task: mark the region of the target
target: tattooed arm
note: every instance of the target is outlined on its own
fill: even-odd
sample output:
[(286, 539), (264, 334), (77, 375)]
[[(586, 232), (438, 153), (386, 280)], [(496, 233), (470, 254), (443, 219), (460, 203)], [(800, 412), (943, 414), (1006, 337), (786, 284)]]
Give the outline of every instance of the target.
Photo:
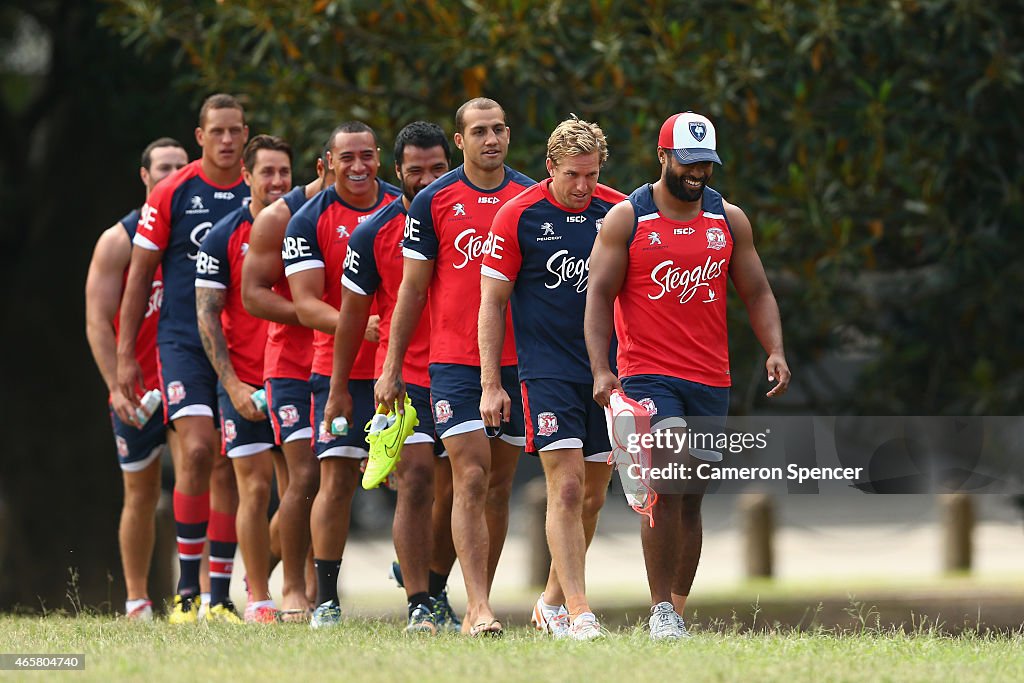
[(265, 419), (266, 415), (257, 409), (251, 400), (251, 395), (257, 388), (240, 381), (231, 362), (221, 321), (221, 314), (225, 306), (226, 290), (209, 287), (196, 286), (196, 305), (199, 334), (206, 354), (220, 381), (236, 410), (247, 420), (256, 421)]

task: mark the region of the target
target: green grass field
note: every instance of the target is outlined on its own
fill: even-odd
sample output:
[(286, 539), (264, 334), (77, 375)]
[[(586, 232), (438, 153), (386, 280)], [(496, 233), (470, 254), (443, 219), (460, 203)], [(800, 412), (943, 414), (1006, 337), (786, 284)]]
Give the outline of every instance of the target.
[[(803, 632), (783, 629), (745, 632), (719, 624), (715, 630), (696, 629), (692, 640), (674, 643), (652, 643), (644, 630), (627, 629), (614, 632), (602, 641), (588, 643), (554, 642), (523, 628), (510, 629), (503, 639), (473, 640), (461, 636), (405, 637), (396, 621), (353, 619), (330, 631), (312, 631), (303, 625), (170, 627), (162, 621), (142, 625), (106, 617), (52, 617), (0, 616), (0, 652), (30, 654), (85, 653), (85, 670), (61, 674), (84, 680), (136, 680), (155, 681), (213, 680), (213, 674), (232, 680), (263, 680), (432, 681), (458, 680), (540, 682), (562, 680), (643, 682), (791, 680), (839, 681), (1024, 681), (1024, 636), (984, 636), (968, 632), (954, 638), (924, 626), (911, 633), (865, 628), (841, 634), (820, 629)], [(0, 678), (25, 675), (4, 671)]]

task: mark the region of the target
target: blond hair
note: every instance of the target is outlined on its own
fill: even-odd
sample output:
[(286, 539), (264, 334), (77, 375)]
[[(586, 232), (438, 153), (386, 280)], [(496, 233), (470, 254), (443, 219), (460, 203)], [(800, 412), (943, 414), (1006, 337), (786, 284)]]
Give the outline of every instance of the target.
[(571, 156), (585, 155), (598, 152), (600, 165), (604, 164), (608, 157), (607, 142), (602, 129), (596, 124), (579, 119), (574, 113), (570, 118), (563, 121), (556, 127), (549, 137), (547, 147), (547, 156), (556, 167), (562, 159)]

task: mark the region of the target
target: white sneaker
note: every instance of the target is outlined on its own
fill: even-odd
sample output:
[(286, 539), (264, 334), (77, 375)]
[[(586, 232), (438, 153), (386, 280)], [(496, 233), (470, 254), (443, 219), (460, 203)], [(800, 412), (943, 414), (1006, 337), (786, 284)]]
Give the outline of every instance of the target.
[(677, 613), (675, 613), (678, 625), (681, 633), (679, 638), (686, 639), (693, 638), (686, 628), (684, 619)]
[(651, 607), (651, 615), (649, 619), (650, 636), (651, 640), (674, 640), (690, 636), (685, 629), (681, 618), (675, 611), (673, 605), (669, 602), (661, 602)]
[(152, 602), (147, 599), (138, 602), (140, 603), (136, 606), (130, 609), (126, 601), (126, 618), (130, 620), (149, 622), (153, 621)]
[(583, 641), (596, 639), (604, 637), (604, 635), (594, 613), (586, 612), (579, 615), (572, 623), (568, 630), (568, 637), (574, 640)]
[(569, 613), (563, 604), (552, 610), (543, 603), (543, 593), (535, 605), (531, 619), (531, 623), (536, 629), (551, 635), (556, 639), (567, 638), (570, 626)]

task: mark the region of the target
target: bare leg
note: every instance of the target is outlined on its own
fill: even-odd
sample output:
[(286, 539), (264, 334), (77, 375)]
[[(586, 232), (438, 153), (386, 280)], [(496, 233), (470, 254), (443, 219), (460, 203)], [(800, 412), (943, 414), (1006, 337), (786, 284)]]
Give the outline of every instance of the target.
[(431, 526), (432, 520), (434, 459), (432, 442), (404, 445), (401, 460), (397, 468), (398, 494), (393, 523), (393, 536), (396, 553), (400, 564), (407, 596), (428, 592), (428, 572), (432, 549)]
[[(591, 543), (596, 532), (600, 512), (605, 502), (609, 480), (613, 470), (605, 462), (585, 462), (584, 467), (586, 472), (585, 485), (585, 495), (582, 512), (583, 526), (587, 549)], [(544, 599), (547, 604), (556, 605), (565, 604), (565, 595), (559, 582), (557, 573), (552, 563), (544, 593)]]
[(155, 534), (155, 512), (160, 495), (160, 457), (156, 457), (145, 469), (137, 472), (122, 472), (124, 485), (124, 499), (119, 527), (119, 542), (128, 600), (148, 599), (147, 581), (153, 553)]
[(485, 513), (488, 508), (488, 493), (491, 471), (491, 451), (483, 429), (446, 438), (444, 442), (449, 454), (452, 466), (454, 489), (452, 520), (452, 533), (465, 582), (467, 597), (467, 614), (462, 627), (466, 632), (474, 625), (491, 623), (495, 617), (489, 603), (488, 561), (489, 557), (489, 524)]
[(237, 477), (240, 500), (236, 520), (238, 542), (246, 570), (250, 599), (258, 601), (270, 599), (268, 582), (270, 571), (269, 561), (271, 540), (267, 516), (273, 473), (272, 453), (268, 450), (252, 455), (231, 460)]
[(585, 593), (585, 562), (586, 542), (582, 519), (585, 484), (584, 462), (581, 449), (559, 449), (539, 453), (547, 482), (547, 496), (546, 531), (548, 544), (559, 582), (564, 592), (566, 605), (572, 619), (590, 610)]
[[(287, 462), (288, 480), (287, 487), (282, 495), (277, 515), (281, 532), (281, 555), (283, 564), (282, 589), (282, 609), (306, 609), (315, 598), (315, 572), (309, 574), (305, 569), (312, 571), (312, 556), (310, 552), (310, 512), (319, 487), (320, 468), (308, 439), (297, 439), (283, 445), (284, 456)], [(307, 596), (307, 587), (312, 593), (312, 597)]]
[(311, 534), (314, 557), (319, 560), (341, 561), (349, 531), (352, 499), (357, 485), (360, 480), (359, 461), (353, 458), (335, 457), (328, 457), (320, 460), (321, 485), (313, 503), (311, 514)]
[(701, 514), (702, 494), (682, 495), (680, 515), (681, 539), (680, 556), (673, 579), (671, 600), (678, 614), (683, 614), (699, 562), (702, 548), (702, 523)]
[(507, 535), (509, 520), (509, 503), (516, 466), (523, 447), (513, 445), (496, 438), (490, 440), (491, 452), (491, 471), (486, 503), (486, 516), (489, 537), (487, 587), (489, 596), (500, 555)]
[(430, 569), (437, 574), (444, 576), (450, 575), (457, 556), (452, 535), (453, 484), (450, 458), (435, 458), (434, 475), (434, 501), (432, 511), (432, 525), (433, 549)]

